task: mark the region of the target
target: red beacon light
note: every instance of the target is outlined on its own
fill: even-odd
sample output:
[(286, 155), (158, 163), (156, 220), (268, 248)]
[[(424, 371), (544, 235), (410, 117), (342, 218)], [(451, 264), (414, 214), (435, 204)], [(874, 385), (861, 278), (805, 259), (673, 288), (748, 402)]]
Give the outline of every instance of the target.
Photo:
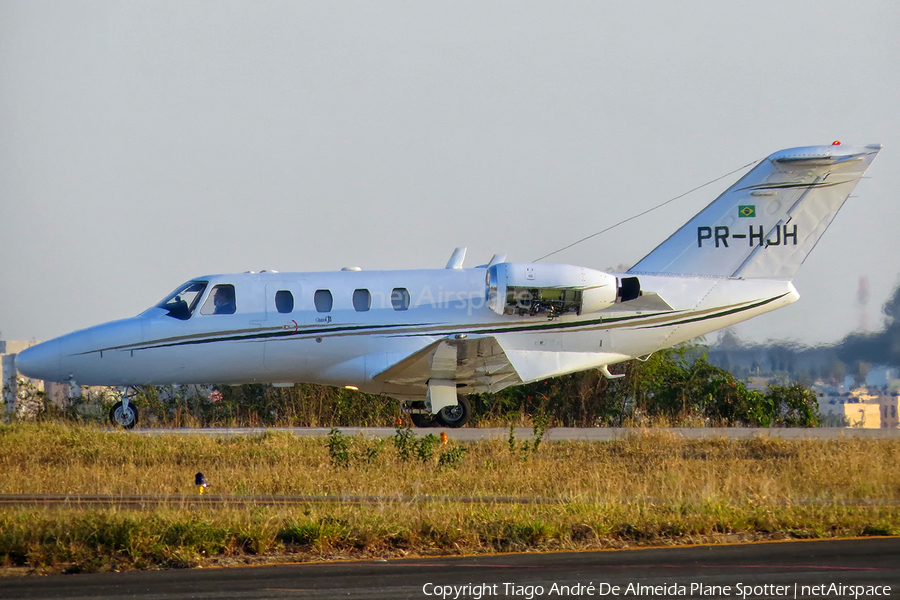
[(837, 140), (836, 139), (833, 143), (832, 141), (832, 145), (835, 146), (841, 145), (841, 142)]

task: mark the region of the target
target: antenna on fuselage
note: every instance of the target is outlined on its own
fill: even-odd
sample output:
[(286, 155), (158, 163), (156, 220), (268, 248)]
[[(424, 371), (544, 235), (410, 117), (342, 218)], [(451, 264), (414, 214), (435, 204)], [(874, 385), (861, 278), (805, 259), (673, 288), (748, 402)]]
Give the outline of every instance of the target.
[(457, 247), (454, 251), (450, 259), (445, 268), (448, 269), (462, 269), (467, 249), (466, 247)]
[(539, 262), (547, 258), (609, 231), (630, 221), (652, 212), (693, 192), (699, 190), (728, 176), (759, 163), (764, 159), (757, 159), (738, 168), (683, 193), (645, 210), (622, 220), (599, 231), (584, 237), (563, 247), (542, 256), (531, 262)]

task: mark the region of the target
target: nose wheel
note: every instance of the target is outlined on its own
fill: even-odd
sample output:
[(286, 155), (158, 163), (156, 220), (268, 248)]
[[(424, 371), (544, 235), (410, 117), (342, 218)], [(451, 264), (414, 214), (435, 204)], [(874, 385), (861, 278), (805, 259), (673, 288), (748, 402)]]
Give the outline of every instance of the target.
[(137, 412), (133, 404), (126, 406), (120, 401), (113, 406), (110, 412), (110, 419), (113, 424), (128, 429), (134, 428), (137, 422), (138, 418)]
[(130, 429), (134, 428), (138, 420), (138, 415), (136, 407), (130, 402), (138, 393), (136, 389), (131, 388), (123, 395), (122, 400), (114, 404), (109, 414), (110, 420), (112, 424), (126, 429)]

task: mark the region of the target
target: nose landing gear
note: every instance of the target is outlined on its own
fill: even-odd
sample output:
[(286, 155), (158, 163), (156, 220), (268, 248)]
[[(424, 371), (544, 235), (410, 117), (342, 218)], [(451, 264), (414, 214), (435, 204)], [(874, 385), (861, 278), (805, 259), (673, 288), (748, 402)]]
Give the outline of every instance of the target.
[(130, 401), (137, 396), (138, 392), (137, 388), (129, 387), (123, 395), (122, 400), (114, 404), (109, 414), (110, 420), (112, 424), (126, 429), (130, 429), (134, 428), (138, 420), (138, 414), (135, 406)]

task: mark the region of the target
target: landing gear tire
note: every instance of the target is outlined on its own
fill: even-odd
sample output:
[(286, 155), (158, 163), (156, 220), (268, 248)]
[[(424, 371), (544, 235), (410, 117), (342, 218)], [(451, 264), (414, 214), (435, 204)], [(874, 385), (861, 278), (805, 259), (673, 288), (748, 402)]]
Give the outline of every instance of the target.
[(467, 424), (471, 417), (472, 413), (471, 403), (466, 396), (458, 396), (458, 405), (444, 407), (436, 416), (436, 420), (443, 426), (451, 428), (458, 428)]
[(130, 429), (134, 428), (138, 420), (138, 414), (134, 405), (130, 402), (127, 408), (123, 408), (123, 404), (120, 400), (112, 408), (109, 414), (111, 423), (126, 429)]
[(435, 427), (437, 423), (435, 415), (419, 413), (411, 413), (410, 416), (412, 422), (416, 427), (421, 428)]

